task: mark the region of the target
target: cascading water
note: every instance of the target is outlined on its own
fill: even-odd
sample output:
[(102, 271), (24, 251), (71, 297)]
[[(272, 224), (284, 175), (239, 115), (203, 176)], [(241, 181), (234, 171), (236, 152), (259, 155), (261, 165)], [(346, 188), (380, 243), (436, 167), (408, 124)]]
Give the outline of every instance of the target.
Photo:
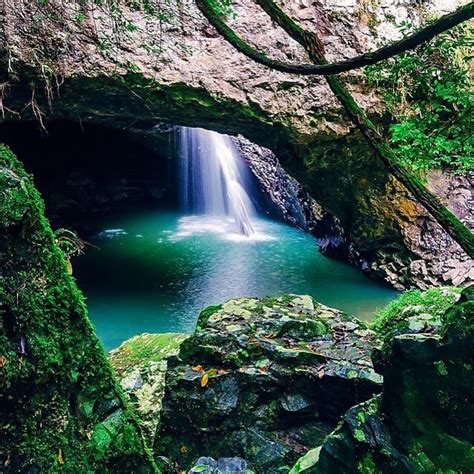
[(180, 179), (181, 205), (186, 212), (216, 216), (228, 216), (232, 217), (239, 233), (248, 237), (254, 233), (251, 218), (255, 213), (254, 207), (247, 191), (248, 187), (245, 164), (235, 149), (230, 137), (211, 131), (195, 128), (181, 127), (179, 139), (180, 157)]

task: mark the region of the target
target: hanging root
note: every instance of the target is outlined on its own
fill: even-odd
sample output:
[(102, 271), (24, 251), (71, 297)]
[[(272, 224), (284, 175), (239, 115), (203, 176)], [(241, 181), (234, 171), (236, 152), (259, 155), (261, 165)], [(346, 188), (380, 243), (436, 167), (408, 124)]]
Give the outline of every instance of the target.
[(5, 119), (5, 113), (7, 112), (12, 115), (16, 115), (19, 119), (20, 118), (20, 114), (16, 111), (7, 107), (5, 104), (5, 98), (7, 90), (10, 86), (9, 82), (7, 81), (3, 83), (0, 83), (0, 113), (3, 119), (4, 117)]
[(45, 115), (40, 108), (36, 100), (35, 95), (35, 85), (33, 84), (31, 85), (32, 91), (31, 99), (30, 101), (27, 105), (27, 107), (31, 107), (33, 113), (35, 117), (39, 123), (42, 129), (42, 130), (46, 131), (46, 128), (43, 121), (43, 115)]

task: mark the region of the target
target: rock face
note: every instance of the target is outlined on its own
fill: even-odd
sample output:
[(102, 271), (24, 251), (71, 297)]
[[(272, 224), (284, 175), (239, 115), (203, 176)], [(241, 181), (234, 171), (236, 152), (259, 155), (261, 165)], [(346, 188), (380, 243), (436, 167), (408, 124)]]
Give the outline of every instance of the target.
[[(424, 288), (444, 282), (444, 284), (467, 285), (474, 282), (474, 262), (466, 255), (448, 238), (440, 227), (432, 221), (428, 215), (420, 215), (415, 222), (405, 228), (404, 233), (405, 237), (409, 242), (415, 256), (410, 265), (410, 270), (412, 277), (420, 288)], [(474, 172), (469, 172), (464, 175), (458, 175), (432, 171), (427, 176), (429, 189), (443, 199), (448, 205), (463, 221), (474, 232)]]
[(474, 376), (472, 365), (474, 336), (474, 287), (465, 288), (458, 302), (450, 307), (435, 324), (426, 325), (423, 315), (418, 316), (418, 323), (400, 327), (388, 336), (383, 347), (374, 354), (375, 369), (384, 377), (382, 394), (349, 410), (343, 417), (343, 424), (326, 439), (322, 446), (297, 463), (291, 472), (295, 474), (303, 471), (307, 473), (388, 472), (416, 473), (421, 472), (472, 472), (474, 468), (473, 392)]
[(201, 456), (211, 456), (216, 459), (229, 456), (240, 456), (259, 472), (278, 472), (279, 468), (292, 462), (310, 447), (320, 444), (326, 435), (333, 429), (342, 413), (356, 402), (366, 400), (380, 390), (381, 378), (373, 370), (369, 356), (375, 335), (363, 323), (348, 315), (317, 303), (309, 296), (288, 295), (275, 299), (246, 299), (232, 300), (221, 306), (208, 308), (201, 313), (195, 334), (181, 345), (178, 358), (169, 359), (165, 395), (161, 417), (161, 430), (155, 441), (155, 453), (168, 457), (182, 468), (190, 467)]
[[(27, 0), (17, 2), (3, 2), (0, 40), (5, 47), (0, 72), (7, 87), (2, 88), (2, 103), (6, 119), (66, 119), (114, 125), (127, 123), (149, 128), (160, 119), (183, 125), (206, 127), (226, 133), (241, 134), (276, 153), (286, 170), (301, 183), (323, 208), (337, 218), (345, 236), (342, 242), (329, 235), (327, 243), (330, 247), (344, 246), (351, 261), (365, 271), (398, 287), (419, 284), (423, 272), (437, 284), (462, 280), (436, 245), (427, 241), (421, 245), (410, 229), (423, 223), (434, 225), (430, 217), (386, 171), (347, 121), (322, 78), (306, 78), (275, 72), (250, 62), (221, 39), (200, 15), (192, 1), (165, 6), (159, 21), (139, 8), (121, 6), (120, 13), (107, 11), (107, 3), (85, 9), (78, 2), (43, 2), (35, 12)], [(296, 2), (286, 5), (289, 12), (306, 25), (319, 30), (330, 60), (342, 59), (386, 43), (397, 35), (394, 23), (409, 20), (417, 25), (427, 9), (439, 13), (457, 3), (436, 0), (415, 8), (411, 1), (373, 3), (360, 0), (330, 0), (320, 3)], [(243, 36), (266, 48), (271, 56), (293, 61), (304, 60), (304, 53), (281, 31), (273, 28), (269, 19), (253, 2), (245, 0), (235, 3), (237, 18), (228, 20)], [(374, 91), (367, 88), (359, 72), (344, 76), (358, 102), (370, 113), (378, 113), (381, 104)], [(467, 262), (466, 257), (443, 232), (442, 239), (455, 249), (451, 260)], [(420, 262), (420, 245), (425, 247), (426, 270)]]
[(44, 215), (44, 205), (32, 182), (12, 153), (5, 146), (0, 146), (0, 302), (0, 470), (4, 472), (153, 472), (155, 464), (143, 440), (141, 427), (129, 409), (114, 379), (102, 348), (88, 319), (84, 300), (68, 270), (66, 260)]
[(347, 250), (345, 246), (344, 231), (337, 218), (324, 210), (310, 195), (297, 180), (291, 177), (282, 167), (279, 160), (272, 151), (251, 142), (242, 136), (234, 137), (234, 142), (255, 176), (264, 196), (268, 198), (276, 210), (276, 214), (282, 219), (297, 227), (305, 230), (318, 237), (320, 250), (326, 255), (333, 257), (347, 258)]
[(270, 150), (257, 145), (239, 135), (233, 141), (246, 161), (264, 193), (276, 207), (281, 218), (297, 227), (314, 232), (318, 222), (322, 220), (324, 213), (322, 209), (303, 189), (301, 184), (285, 172), (276, 156)]

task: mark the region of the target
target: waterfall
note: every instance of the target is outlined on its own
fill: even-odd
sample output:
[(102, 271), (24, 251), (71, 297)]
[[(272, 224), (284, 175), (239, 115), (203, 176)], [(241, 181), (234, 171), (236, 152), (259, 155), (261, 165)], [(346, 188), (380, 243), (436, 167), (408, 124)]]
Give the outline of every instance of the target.
[(214, 216), (228, 216), (232, 217), (239, 233), (248, 237), (254, 233), (250, 218), (255, 214), (255, 210), (247, 191), (248, 183), (246, 165), (234, 146), (229, 136), (219, 134), (215, 132), (196, 128), (181, 127), (179, 139), (180, 161), (180, 192), (181, 206), (186, 212)]

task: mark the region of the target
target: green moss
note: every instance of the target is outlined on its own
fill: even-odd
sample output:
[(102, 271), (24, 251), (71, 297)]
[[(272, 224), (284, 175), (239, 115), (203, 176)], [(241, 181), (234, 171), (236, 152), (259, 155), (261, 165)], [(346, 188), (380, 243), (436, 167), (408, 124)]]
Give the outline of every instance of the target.
[(347, 376), (349, 379), (353, 379), (357, 377), (358, 376), (358, 372), (355, 370), (352, 369), (347, 372)]
[[(142, 439), (141, 430), (114, 379), (102, 347), (89, 321), (83, 297), (67, 270), (66, 260), (44, 215), (44, 205), (29, 176), (7, 147), (0, 145), (0, 239), (1, 257), (0, 296), (2, 303), (0, 310), (0, 354), (2, 358), (0, 384), (1, 423), (5, 428), (0, 435), (1, 455), (9, 459), (11, 470), (19, 471), (37, 470), (47, 472), (66, 472), (109, 471), (118, 459), (121, 467), (117, 472), (129, 472), (139, 465), (149, 471), (154, 470), (154, 462)], [(121, 416), (109, 441), (101, 424), (120, 409)], [(123, 441), (119, 451), (116, 442), (119, 438)]]
[(196, 328), (199, 332), (199, 330), (203, 330), (211, 316), (216, 313), (221, 309), (222, 309), (222, 305), (216, 305), (212, 306), (209, 306), (202, 310), (198, 317), (197, 326)]
[(371, 453), (367, 453), (362, 459), (359, 463), (357, 467), (358, 472), (362, 474), (372, 474), (378, 472), (377, 468), (372, 455)]
[(446, 287), (442, 288), (433, 288), (426, 291), (416, 290), (410, 290), (405, 292), (398, 298), (387, 305), (376, 313), (372, 327), (377, 332), (383, 337), (388, 337), (396, 331), (402, 330), (408, 326), (407, 319), (412, 316), (423, 314), (427, 314), (431, 315), (432, 319), (440, 319), (459, 297), (461, 289), (454, 287)]
[(189, 335), (178, 333), (171, 333), (149, 334), (144, 333), (134, 337), (122, 343), (120, 347), (112, 351), (109, 356), (110, 362), (115, 373), (119, 375), (133, 367), (139, 362), (158, 362), (168, 357), (170, 353), (176, 352), (183, 341), (189, 337)]
[(448, 375), (448, 373), (445, 362), (443, 361), (434, 362), (439, 375), (444, 376)]
[(357, 441), (361, 442), (365, 441), (366, 438), (364, 432), (360, 429), (355, 429), (354, 432), (354, 436)]
[(441, 333), (444, 337), (450, 333), (456, 335), (459, 337), (468, 337), (474, 333), (474, 285), (472, 285), (463, 289), (459, 303), (452, 307), (442, 316), (442, 328)]

